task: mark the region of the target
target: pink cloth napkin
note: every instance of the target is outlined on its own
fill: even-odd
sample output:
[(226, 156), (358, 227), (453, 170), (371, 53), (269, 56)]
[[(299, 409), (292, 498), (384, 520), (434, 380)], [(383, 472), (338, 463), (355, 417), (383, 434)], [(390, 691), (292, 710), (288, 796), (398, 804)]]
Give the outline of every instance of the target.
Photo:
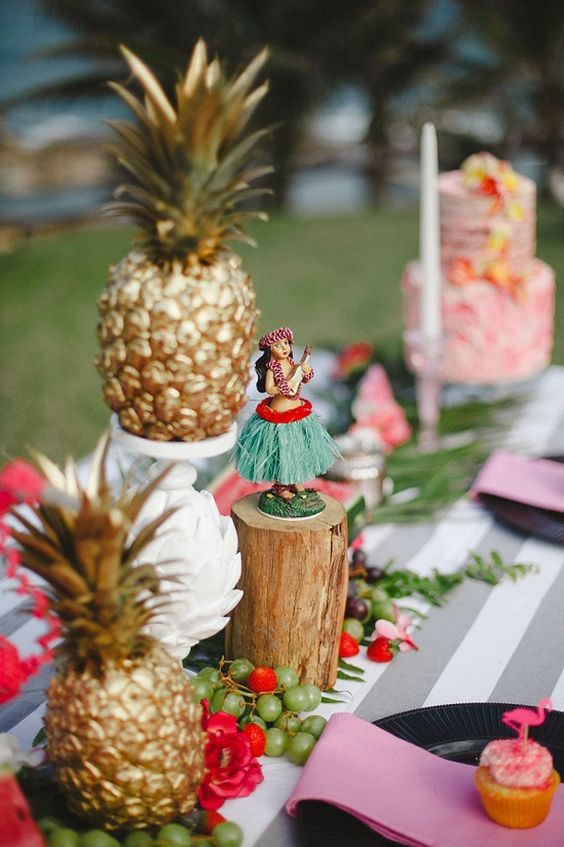
[(546, 459), (531, 459), (503, 451), (494, 451), (478, 474), (471, 490), (472, 494), (478, 496), (482, 493), (494, 495), (525, 504), (547, 509), (564, 512), (564, 464)]
[(340, 713), (332, 717), (309, 759), (286, 808), (290, 814), (296, 814), (298, 804), (305, 800), (324, 801), (350, 813), (384, 837), (410, 847), (561, 847), (564, 843), (564, 785), (558, 788), (547, 820), (537, 827), (524, 830), (507, 829), (492, 822), (483, 810), (474, 781), (475, 767), (447, 761), (350, 714)]

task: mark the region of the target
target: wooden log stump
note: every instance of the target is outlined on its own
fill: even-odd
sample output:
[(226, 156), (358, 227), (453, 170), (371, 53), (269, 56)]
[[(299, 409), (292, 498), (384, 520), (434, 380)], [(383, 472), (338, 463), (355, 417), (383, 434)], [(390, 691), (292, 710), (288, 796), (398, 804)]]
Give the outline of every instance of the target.
[(257, 508), (259, 494), (254, 494), (234, 503), (231, 514), (237, 530), (242, 561), (242, 575), (238, 587), (244, 591), (243, 598), (231, 614), (231, 620), (226, 631), (226, 654), (229, 658), (246, 657), (256, 665), (288, 665), (298, 672), (301, 681), (315, 684), (324, 690), (333, 686), (337, 677), (339, 642), (347, 594), (348, 572), (347, 549), (347, 519), (345, 510), (339, 502), (322, 494), (327, 509), (315, 517), (299, 521), (276, 520), (260, 513)]

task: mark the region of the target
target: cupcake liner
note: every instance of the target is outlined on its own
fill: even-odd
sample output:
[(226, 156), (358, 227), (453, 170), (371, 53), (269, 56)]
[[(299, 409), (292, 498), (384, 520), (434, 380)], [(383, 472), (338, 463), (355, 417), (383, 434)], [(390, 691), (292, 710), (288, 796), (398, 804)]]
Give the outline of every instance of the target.
[(549, 812), (553, 796), (560, 782), (560, 777), (557, 771), (553, 770), (550, 781), (547, 787), (542, 789), (532, 788), (517, 788), (513, 789), (495, 782), (490, 776), (487, 768), (482, 766), (477, 769), (476, 776), (476, 782), (482, 803), (488, 816), (498, 824), (511, 828), (528, 828), (536, 826), (544, 821)]

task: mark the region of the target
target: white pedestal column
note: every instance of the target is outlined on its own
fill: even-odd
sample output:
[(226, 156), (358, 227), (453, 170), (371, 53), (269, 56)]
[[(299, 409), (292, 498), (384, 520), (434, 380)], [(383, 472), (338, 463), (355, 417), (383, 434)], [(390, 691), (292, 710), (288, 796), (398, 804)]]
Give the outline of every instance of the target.
[(165, 510), (173, 507), (177, 510), (163, 525), (156, 538), (143, 551), (142, 562), (154, 562), (161, 577), (161, 588), (168, 601), (157, 613), (148, 627), (151, 634), (162, 641), (172, 655), (180, 659), (185, 658), (195, 644), (223, 629), (228, 621), (228, 614), (240, 600), (242, 592), (235, 588), (242, 572), (236, 532), (231, 518), (220, 515), (212, 495), (206, 491), (196, 491), (193, 487), (198, 475), (190, 460), (215, 456), (232, 450), (236, 440), (236, 425), (223, 435), (196, 442), (157, 442), (135, 436), (122, 430), (114, 415), (111, 428), (113, 442), (137, 458), (151, 458), (156, 461), (149, 470), (149, 478), (154, 477), (167, 465), (173, 466), (163, 481), (150, 497), (134, 527), (136, 533)]

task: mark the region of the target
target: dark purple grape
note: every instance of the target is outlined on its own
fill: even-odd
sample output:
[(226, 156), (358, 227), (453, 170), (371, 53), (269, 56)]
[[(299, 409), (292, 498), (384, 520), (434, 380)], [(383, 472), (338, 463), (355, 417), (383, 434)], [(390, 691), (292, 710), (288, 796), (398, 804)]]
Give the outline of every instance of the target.
[(384, 573), (382, 569), (376, 566), (371, 567), (366, 567), (366, 574), (365, 578), (368, 583), (374, 583), (380, 581), (383, 577)]
[(347, 595), (348, 598), (352, 598), (356, 597), (356, 587), (355, 582), (351, 579), (348, 584), (348, 588)]
[(364, 565), (366, 562), (366, 555), (362, 549), (355, 549), (352, 554), (352, 563), (355, 565)]
[(364, 620), (369, 615), (369, 609), (367, 604), (361, 598), (355, 597), (349, 597), (346, 604), (345, 617), (353, 617), (359, 620)]

